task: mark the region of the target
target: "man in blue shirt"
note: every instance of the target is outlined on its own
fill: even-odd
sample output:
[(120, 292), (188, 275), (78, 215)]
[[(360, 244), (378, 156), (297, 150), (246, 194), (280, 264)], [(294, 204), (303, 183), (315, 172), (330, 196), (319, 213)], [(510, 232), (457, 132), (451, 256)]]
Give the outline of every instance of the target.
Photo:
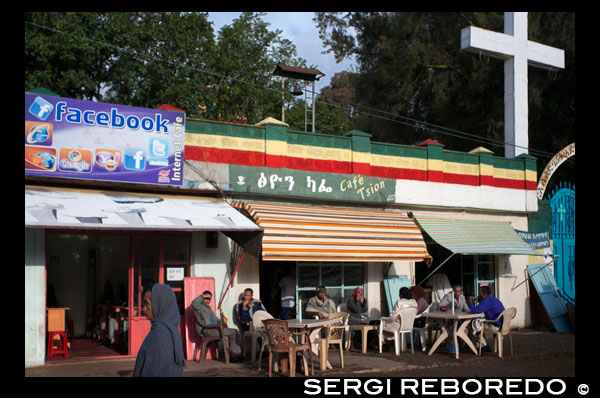
[[(490, 295), (491, 291), (489, 286), (479, 286), (479, 292), (481, 299), (476, 307), (473, 303), (474, 298), (470, 295), (469, 300), (469, 305), (471, 313), (484, 313), (486, 320), (495, 320), (505, 309), (502, 303), (495, 297)], [(502, 326), (502, 318), (498, 322), (485, 324), (485, 329), (481, 332), (484, 333), (486, 329), (495, 332), (499, 331)], [(491, 350), (487, 345), (485, 334), (482, 343), (482, 352), (488, 352)], [(476, 344), (477, 346), (479, 338), (477, 339)]]

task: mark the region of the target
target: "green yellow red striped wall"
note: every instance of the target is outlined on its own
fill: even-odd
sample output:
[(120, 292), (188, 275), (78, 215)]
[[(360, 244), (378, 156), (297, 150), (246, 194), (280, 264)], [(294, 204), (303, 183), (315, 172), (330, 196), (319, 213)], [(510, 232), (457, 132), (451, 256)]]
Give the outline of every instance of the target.
[(536, 160), (526, 154), (509, 160), (486, 152), (475, 154), (444, 150), (441, 145), (430, 144), (427, 148), (372, 142), (368, 133), (353, 131), (344, 136), (333, 136), (288, 130), (285, 126), (271, 125), (260, 127), (203, 121), (187, 120), (186, 125), (185, 160), (277, 168), (283, 168), (319, 172), (366, 175), (365, 176), (472, 186), (485, 186), (535, 191), (537, 184)]

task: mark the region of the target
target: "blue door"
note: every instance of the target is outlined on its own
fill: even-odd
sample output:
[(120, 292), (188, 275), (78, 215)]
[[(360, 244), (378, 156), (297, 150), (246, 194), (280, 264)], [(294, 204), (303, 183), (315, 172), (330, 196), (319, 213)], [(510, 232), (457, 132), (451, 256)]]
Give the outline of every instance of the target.
[(553, 250), (555, 257), (555, 279), (562, 297), (568, 302), (575, 304), (575, 190), (568, 185), (560, 184), (559, 188), (553, 192), (550, 203), (552, 210), (552, 228)]

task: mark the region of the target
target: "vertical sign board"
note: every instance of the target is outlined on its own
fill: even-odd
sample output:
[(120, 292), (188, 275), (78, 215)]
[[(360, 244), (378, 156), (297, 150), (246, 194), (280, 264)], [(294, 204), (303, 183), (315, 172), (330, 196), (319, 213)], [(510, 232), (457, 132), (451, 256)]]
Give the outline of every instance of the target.
[(142, 108), (35, 94), (25, 92), (25, 174), (29, 175), (166, 185), (182, 186), (183, 176), (184, 135), (185, 129), (185, 113), (180, 112)]

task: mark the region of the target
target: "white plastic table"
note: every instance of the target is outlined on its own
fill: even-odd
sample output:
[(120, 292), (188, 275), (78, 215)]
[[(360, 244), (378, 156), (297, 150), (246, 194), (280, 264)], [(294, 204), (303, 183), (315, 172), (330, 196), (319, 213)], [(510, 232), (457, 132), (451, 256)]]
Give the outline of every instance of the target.
[(445, 322), (440, 322), (442, 332), (429, 351), (428, 355), (432, 355), (442, 342), (452, 334), (453, 342), (455, 349), (455, 358), (459, 360), (459, 350), (455, 348), (458, 346), (458, 337), (465, 341), (471, 350), (478, 356), (478, 352), (470, 339), (466, 333), (465, 330), (469, 323), (468, 321), (464, 322), (458, 327), (459, 320), (467, 320), (484, 317), (482, 313), (473, 314), (465, 312), (457, 311), (453, 314), (451, 310), (446, 311), (435, 311), (422, 314), (428, 318), (451, 320), (452, 322), (452, 329), (449, 331)]

